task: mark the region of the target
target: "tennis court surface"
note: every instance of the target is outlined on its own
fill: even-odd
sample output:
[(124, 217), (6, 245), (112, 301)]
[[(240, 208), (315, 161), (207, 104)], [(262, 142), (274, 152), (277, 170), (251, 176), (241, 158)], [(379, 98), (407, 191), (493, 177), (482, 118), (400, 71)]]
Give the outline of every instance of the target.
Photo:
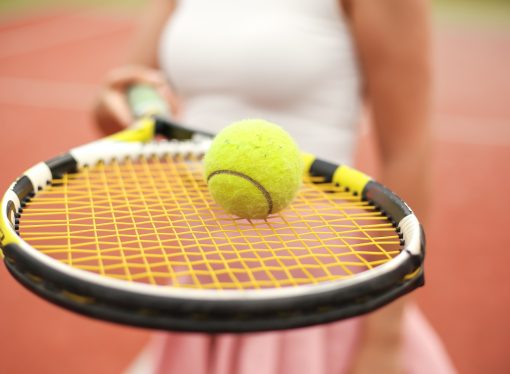
[[(510, 260), (506, 238), (510, 200), (506, 194), (510, 184), (510, 107), (507, 102), (510, 95), (510, 29), (479, 29), (441, 25), (436, 31), (435, 65), (437, 70), (435, 117), (435, 149), (433, 162), (434, 194), (428, 236), (427, 286), (416, 293), (416, 299), (440, 334), (456, 365), (462, 373), (510, 373), (510, 362), (507, 352), (510, 345), (510, 302), (508, 298), (510, 283), (506, 268)], [(93, 11), (72, 12), (68, 10), (0, 20), (0, 190), (5, 191), (12, 179), (39, 160), (49, 158), (64, 150), (99, 137), (92, 124), (90, 109), (98, 86), (109, 69), (121, 63), (135, 27), (133, 17)], [(90, 320), (64, 311), (37, 298), (15, 283), (2, 265), (0, 272), (0, 292), (2, 303), (0, 314), (0, 362), (4, 373), (119, 373), (148, 339), (148, 332)], [(370, 159), (363, 159), (364, 164), (370, 165)]]

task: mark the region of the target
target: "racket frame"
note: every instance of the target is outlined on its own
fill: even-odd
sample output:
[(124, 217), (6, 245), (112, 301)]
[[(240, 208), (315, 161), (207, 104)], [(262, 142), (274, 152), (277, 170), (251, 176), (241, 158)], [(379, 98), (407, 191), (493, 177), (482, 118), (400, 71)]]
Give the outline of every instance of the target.
[[(383, 211), (390, 218), (400, 234), (404, 247), (396, 257), (386, 263), (347, 279), (297, 287), (262, 289), (252, 292), (240, 290), (224, 290), (212, 292), (207, 290), (158, 286), (140, 283), (129, 283), (71, 267), (39, 252), (17, 235), (19, 214), (27, 202), (55, 178), (65, 173), (72, 173), (87, 165), (93, 165), (99, 161), (108, 163), (115, 159), (121, 160), (134, 155), (159, 156), (170, 154), (204, 154), (211, 142), (211, 135), (204, 132), (194, 131), (161, 118), (154, 117), (141, 120), (136, 127), (107, 138), (72, 149), (70, 152), (34, 166), (10, 186), (1, 203), (0, 226), (0, 238), (7, 268), (18, 281), (33, 292), (63, 307), (93, 317), (136, 326), (183, 331), (216, 332), (240, 332), (284, 329), (334, 321), (369, 312), (424, 284), (423, 266), (425, 243), (423, 230), (417, 218), (408, 206), (387, 188), (354, 169), (329, 163), (306, 154), (305, 159), (311, 175), (323, 177), (326, 182), (340, 183)], [(155, 143), (149, 142), (158, 134), (174, 141)]]

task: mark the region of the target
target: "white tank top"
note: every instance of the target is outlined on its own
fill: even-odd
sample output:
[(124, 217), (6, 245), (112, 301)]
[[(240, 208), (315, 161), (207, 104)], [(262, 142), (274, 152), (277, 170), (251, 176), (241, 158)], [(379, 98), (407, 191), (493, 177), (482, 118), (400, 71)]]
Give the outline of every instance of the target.
[(359, 72), (351, 35), (338, 0), (181, 0), (165, 27), (160, 40), (160, 65), (183, 102), (183, 122), (200, 129), (217, 132), (230, 123), (245, 118), (262, 118), (281, 125), (294, 137), (302, 149), (325, 159), (342, 163), (351, 163), (361, 101)]

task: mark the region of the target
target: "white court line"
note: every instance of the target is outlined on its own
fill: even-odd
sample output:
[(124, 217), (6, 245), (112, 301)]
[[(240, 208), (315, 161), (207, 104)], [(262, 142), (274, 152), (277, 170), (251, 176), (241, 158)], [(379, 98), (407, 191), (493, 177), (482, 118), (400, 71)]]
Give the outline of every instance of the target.
[(23, 106), (62, 110), (78, 110), (83, 111), (90, 110), (95, 96), (98, 92), (99, 88), (96, 84), (89, 84), (69, 82), (61, 82), (45, 80), (0, 77), (0, 104), (7, 104)]
[[(15, 105), (27, 107), (34, 107), (58, 110), (67, 110), (90, 111), (95, 97), (99, 89), (98, 85), (70, 82), (63, 82), (22, 78), (0, 77), (0, 104)], [(462, 144), (483, 145), (510, 145), (510, 118), (499, 118), (436, 113), (434, 132), (435, 138), (442, 142)], [(367, 119), (363, 118), (361, 126), (361, 134), (365, 136), (368, 131)]]

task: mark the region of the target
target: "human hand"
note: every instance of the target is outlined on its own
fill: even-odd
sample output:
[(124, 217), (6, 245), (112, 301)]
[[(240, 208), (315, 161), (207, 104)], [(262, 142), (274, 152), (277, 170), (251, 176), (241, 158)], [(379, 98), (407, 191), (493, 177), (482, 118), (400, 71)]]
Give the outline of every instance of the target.
[(153, 86), (168, 102), (173, 113), (176, 114), (178, 107), (177, 99), (170, 89), (163, 74), (159, 70), (137, 65), (129, 65), (116, 68), (109, 73), (99, 93), (94, 110), (94, 114), (98, 127), (106, 134), (110, 134), (128, 126), (133, 120), (132, 114), (127, 101), (126, 93), (129, 87), (134, 84), (147, 84)]
[(360, 339), (358, 350), (354, 356), (350, 366), (349, 374), (371, 374), (375, 373), (388, 374), (399, 374), (404, 372), (402, 365), (402, 335), (401, 337), (403, 313), (408, 299), (404, 297), (368, 315), (363, 319), (362, 332)]
[(369, 343), (370, 344), (363, 344), (359, 349), (351, 364), (350, 370), (347, 372), (350, 374), (372, 374), (376, 373), (387, 374), (398, 374), (403, 373), (400, 345), (391, 343), (378, 345)]

